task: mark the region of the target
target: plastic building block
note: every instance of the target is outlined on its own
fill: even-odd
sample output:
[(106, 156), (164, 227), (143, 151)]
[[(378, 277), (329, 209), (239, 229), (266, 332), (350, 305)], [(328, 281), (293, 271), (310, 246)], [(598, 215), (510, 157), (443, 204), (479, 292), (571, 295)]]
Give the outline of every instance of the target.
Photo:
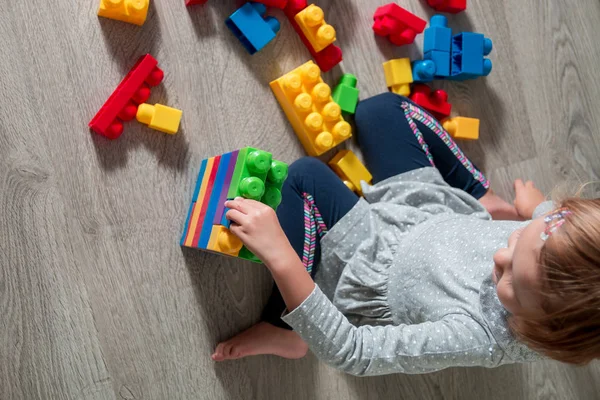
[(432, 7), (437, 11), (441, 12), (454, 13), (459, 13), (466, 10), (467, 6), (467, 0), (427, 0), (428, 4)]
[(422, 83), (429, 82), (435, 79), (444, 79), (450, 77), (451, 69), (451, 64), (450, 53), (431, 51), (425, 54), (425, 59), (416, 61), (412, 65), (412, 69), (414, 81)]
[(205, 4), (208, 0), (185, 0), (186, 7), (187, 6), (196, 5), (201, 5)]
[(206, 249), (232, 256), (238, 256), (239, 253), (243, 246), (242, 241), (226, 227), (221, 225), (213, 225), (212, 228), (210, 238)]
[(146, 19), (150, 0), (101, 0), (97, 15), (103, 17), (113, 19), (138, 25), (142, 25)]
[(287, 5), (288, 0), (254, 0), (254, 2), (263, 4), (268, 7), (273, 7), (281, 9), (284, 9)]
[(394, 93), (404, 96), (410, 95), (410, 84), (413, 83), (413, 77), (410, 60), (409, 58), (403, 58), (401, 59), (394, 59), (383, 63), (385, 77), (387, 86)]
[(372, 180), (372, 176), (369, 172), (352, 151), (348, 150), (341, 150), (329, 163), (330, 166), (334, 171), (342, 180), (347, 187), (351, 190), (362, 196), (362, 190), (360, 182), (364, 181), (368, 184), (370, 184)]
[(413, 43), (417, 34), (422, 33), (426, 25), (426, 21), (418, 17), (394, 3), (392, 3), (379, 7), (376, 11), (373, 17), (374, 20), (373, 29), (376, 35), (387, 37), (394, 44), (398, 46)]
[(357, 83), (357, 78), (351, 74), (344, 74), (335, 88), (332, 95), (333, 100), (338, 104), (343, 112), (349, 114), (354, 114), (358, 103), (359, 91), (356, 87)]
[(288, 168), (287, 164), (272, 159), (271, 153), (253, 148), (247, 147), (239, 150), (203, 160), (200, 169), (180, 244), (186, 247), (202, 249), (260, 262), (250, 251), (243, 247), (240, 240), (229, 231), (229, 222), (225, 217), (226, 209), (224, 204), (226, 200), (240, 196), (260, 201), (275, 209), (281, 203), (281, 188), (287, 176)]
[(319, 7), (312, 4), (301, 11), (294, 17), (296, 22), (315, 51), (318, 52), (322, 50), (336, 40), (336, 32), (333, 27), (325, 22), (323, 10)]
[(435, 76), (436, 70), (436, 64), (431, 60), (419, 60), (412, 63), (412, 71), (414, 82), (421, 82), (421, 83), (433, 81)]
[(435, 50), (450, 53), (452, 48), (452, 31), (448, 26), (448, 21), (446, 17), (442, 15), (433, 15), (430, 20), (430, 26), (425, 30), (424, 37), (423, 52), (426, 53)]
[(321, 79), (319, 66), (310, 61), (270, 83), (270, 87), (308, 154), (312, 156), (318, 156), (331, 149), (352, 136), (350, 124), (343, 119), (340, 106), (333, 101), (330, 87)]
[(449, 77), (451, 73), (452, 37), (452, 32), (448, 25), (448, 21), (446, 17), (442, 15), (433, 15), (430, 21), (430, 26), (424, 31), (424, 59), (413, 63), (413, 77), (415, 82), (429, 82), (435, 79), (443, 79)]
[(158, 104), (154, 106), (145, 103), (139, 105), (136, 117), (139, 122), (147, 125), (151, 128), (169, 134), (176, 134), (178, 130), (182, 115), (182, 111), (177, 109)]
[(464, 32), (454, 36), (452, 40), (452, 56), (451, 79), (456, 80), (466, 80), (489, 75), (492, 69), (492, 61), (483, 57), (490, 54), (493, 48), (493, 42), (482, 34), (477, 33)]
[(275, 17), (265, 17), (266, 11), (266, 5), (258, 3), (246, 3), (231, 15), (225, 22), (226, 25), (251, 55), (259, 51), (275, 38), (280, 29), (280, 23)]
[(415, 104), (417, 104), (429, 112), (439, 120), (446, 118), (450, 115), (452, 106), (448, 101), (448, 93), (442, 89), (433, 91), (426, 85), (420, 84), (414, 84), (410, 98)]
[(479, 132), (480, 120), (478, 119), (462, 117), (453, 117), (455, 118), (450, 118), (443, 121), (443, 127), (454, 139), (467, 140), (477, 140), (479, 137)]
[(123, 125), (122, 121), (129, 121), (136, 117), (138, 108), (138, 104), (144, 103), (150, 96), (150, 87), (158, 85), (162, 81), (164, 74), (162, 70), (156, 66), (158, 63), (150, 54), (141, 57), (121, 82), (102, 107), (89, 123), (89, 127), (95, 132), (111, 139), (116, 139), (123, 133)]
[(341, 49), (333, 44), (331, 44), (318, 52), (314, 48), (305, 35), (295, 19), (296, 15), (308, 6), (306, 0), (288, 0), (287, 6), (283, 9), (290, 23), (310, 53), (316, 63), (323, 72), (326, 72), (330, 70), (342, 61), (343, 57)]
[(424, 58), (426, 60), (431, 60), (435, 65), (435, 78), (445, 78), (450, 76), (451, 70), (451, 60), (450, 53), (436, 50), (433, 50), (425, 53)]

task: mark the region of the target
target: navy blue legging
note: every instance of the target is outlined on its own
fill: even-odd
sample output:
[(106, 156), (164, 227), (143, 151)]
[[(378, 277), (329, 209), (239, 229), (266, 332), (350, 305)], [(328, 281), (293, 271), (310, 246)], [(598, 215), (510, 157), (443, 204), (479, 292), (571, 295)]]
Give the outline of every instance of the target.
[[(479, 170), (467, 159), (449, 136), (429, 114), (404, 97), (391, 93), (384, 93), (360, 102), (355, 113), (356, 135), (367, 167), (373, 176), (373, 183), (377, 183), (395, 175), (420, 168), (435, 165), (449, 185), (462, 189), (479, 200), (487, 191), (489, 184)], [(282, 202), (277, 211), (279, 221), (291, 244), (301, 259), (305, 256), (305, 205), (309, 194), (329, 230), (359, 201), (357, 195), (347, 188), (326, 164), (315, 158), (305, 157), (290, 164), (289, 175), (282, 189)], [(276, 286), (273, 292), (263, 313), (262, 319), (277, 326), (289, 328), (280, 318), (286, 306)], [(313, 266), (318, 265), (320, 258), (320, 244), (317, 236), (314, 252)], [(317, 271), (313, 267), (311, 276)]]

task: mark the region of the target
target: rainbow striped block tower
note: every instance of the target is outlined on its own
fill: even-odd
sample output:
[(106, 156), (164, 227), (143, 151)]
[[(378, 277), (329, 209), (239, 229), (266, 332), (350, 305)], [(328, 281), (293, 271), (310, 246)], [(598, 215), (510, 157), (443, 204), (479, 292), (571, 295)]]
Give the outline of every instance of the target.
[(239, 196), (259, 201), (276, 210), (281, 201), (281, 191), (283, 183), (287, 177), (288, 165), (280, 161), (273, 160), (271, 153), (253, 148), (247, 147), (240, 150), (203, 160), (201, 166), (180, 244), (182, 246), (211, 251), (241, 258), (256, 262), (261, 262), (258, 258), (242, 245), (241, 241), (229, 230), (229, 221), (225, 218), (226, 210), (224, 202)]

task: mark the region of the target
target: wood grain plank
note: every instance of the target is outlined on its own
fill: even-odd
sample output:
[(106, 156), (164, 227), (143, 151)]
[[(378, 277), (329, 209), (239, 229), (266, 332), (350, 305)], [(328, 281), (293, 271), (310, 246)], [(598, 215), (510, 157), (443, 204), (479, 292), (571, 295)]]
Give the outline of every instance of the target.
[[(179, 248), (178, 243), (201, 159), (250, 145), (271, 150), (277, 159), (292, 162), (304, 153), (267, 83), (309, 59), (308, 53), (279, 10), (271, 12), (283, 23), (277, 39), (254, 57), (247, 55), (222, 22), (236, 8), (236, 1), (210, 1), (206, 5), (186, 8), (182, 2), (152, 2), (147, 22), (141, 27), (96, 17), (97, 1), (77, 2), (58, 0), (49, 3), (9, 1), (0, 17), (0, 91), (0, 398), (5, 399), (166, 399), (363, 399), (394, 398), (459, 399), (599, 398), (599, 363), (577, 369), (551, 362), (495, 369), (453, 369), (423, 376), (391, 376), (361, 379), (341, 374), (310, 356), (298, 361), (261, 357), (215, 365), (209, 357), (216, 343), (256, 323), (273, 283), (263, 266)], [(494, 39), (494, 72), (486, 79), (463, 83), (435, 83), (448, 89), (457, 114), (482, 118), (482, 140), (464, 146), (469, 155), (488, 173), (495, 190), (510, 199), (513, 179), (520, 177), (534, 180), (546, 193), (565, 179), (584, 182), (598, 179), (600, 81), (596, 79), (600, 53), (593, 36), (600, 21), (600, 2), (583, 0), (573, 6), (559, 0), (526, 2), (507, 0), (503, 2), (470, 2), (467, 13), (450, 17), (452, 27), (480, 31)], [(166, 74), (163, 84), (153, 89), (150, 100), (184, 110), (181, 131), (175, 136), (166, 136), (131, 121), (118, 141), (109, 141), (88, 132), (87, 123), (140, 55), (151, 51)], [(337, 30), (345, 61), (323, 77), (331, 84), (345, 71), (358, 75), (361, 99), (386, 91), (381, 63), (390, 58), (421, 55), (422, 35), (414, 45), (397, 48), (372, 34), (372, 14), (383, 0), (318, 1)], [(425, 18), (434, 13), (423, 2), (402, 0), (397, 3)]]

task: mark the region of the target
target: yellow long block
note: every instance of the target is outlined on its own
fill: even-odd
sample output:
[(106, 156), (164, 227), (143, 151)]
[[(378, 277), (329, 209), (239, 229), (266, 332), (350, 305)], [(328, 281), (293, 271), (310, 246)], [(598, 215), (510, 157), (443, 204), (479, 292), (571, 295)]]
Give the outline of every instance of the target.
[(98, 12), (98, 16), (114, 19), (138, 25), (142, 25), (145, 21), (147, 16), (150, 0), (101, 0)]
[(372, 180), (372, 176), (365, 166), (361, 162), (351, 150), (341, 150), (329, 163), (330, 166), (334, 171), (342, 180), (347, 187), (351, 190), (362, 196), (362, 189), (360, 183), (361, 181), (365, 181), (366, 183), (370, 184)]
[(307, 7), (294, 16), (295, 20), (307, 39), (311, 44), (315, 52), (319, 52), (336, 40), (336, 32), (333, 26), (330, 25), (325, 22), (323, 9), (313, 4)]
[(454, 139), (465, 140), (477, 140), (479, 137), (479, 133), (480, 121), (479, 119), (463, 117), (453, 117), (455, 118), (450, 118), (443, 121), (443, 127)]
[(394, 93), (404, 96), (410, 96), (410, 84), (414, 81), (413, 79), (411, 63), (409, 58), (402, 58), (400, 59), (393, 59), (383, 63), (384, 72), (387, 86)]
[(334, 102), (331, 96), (331, 88), (322, 81), (319, 66), (310, 61), (271, 82), (270, 87), (308, 154), (312, 156), (318, 156), (331, 149), (352, 136), (351, 125), (342, 118), (340, 106)]

